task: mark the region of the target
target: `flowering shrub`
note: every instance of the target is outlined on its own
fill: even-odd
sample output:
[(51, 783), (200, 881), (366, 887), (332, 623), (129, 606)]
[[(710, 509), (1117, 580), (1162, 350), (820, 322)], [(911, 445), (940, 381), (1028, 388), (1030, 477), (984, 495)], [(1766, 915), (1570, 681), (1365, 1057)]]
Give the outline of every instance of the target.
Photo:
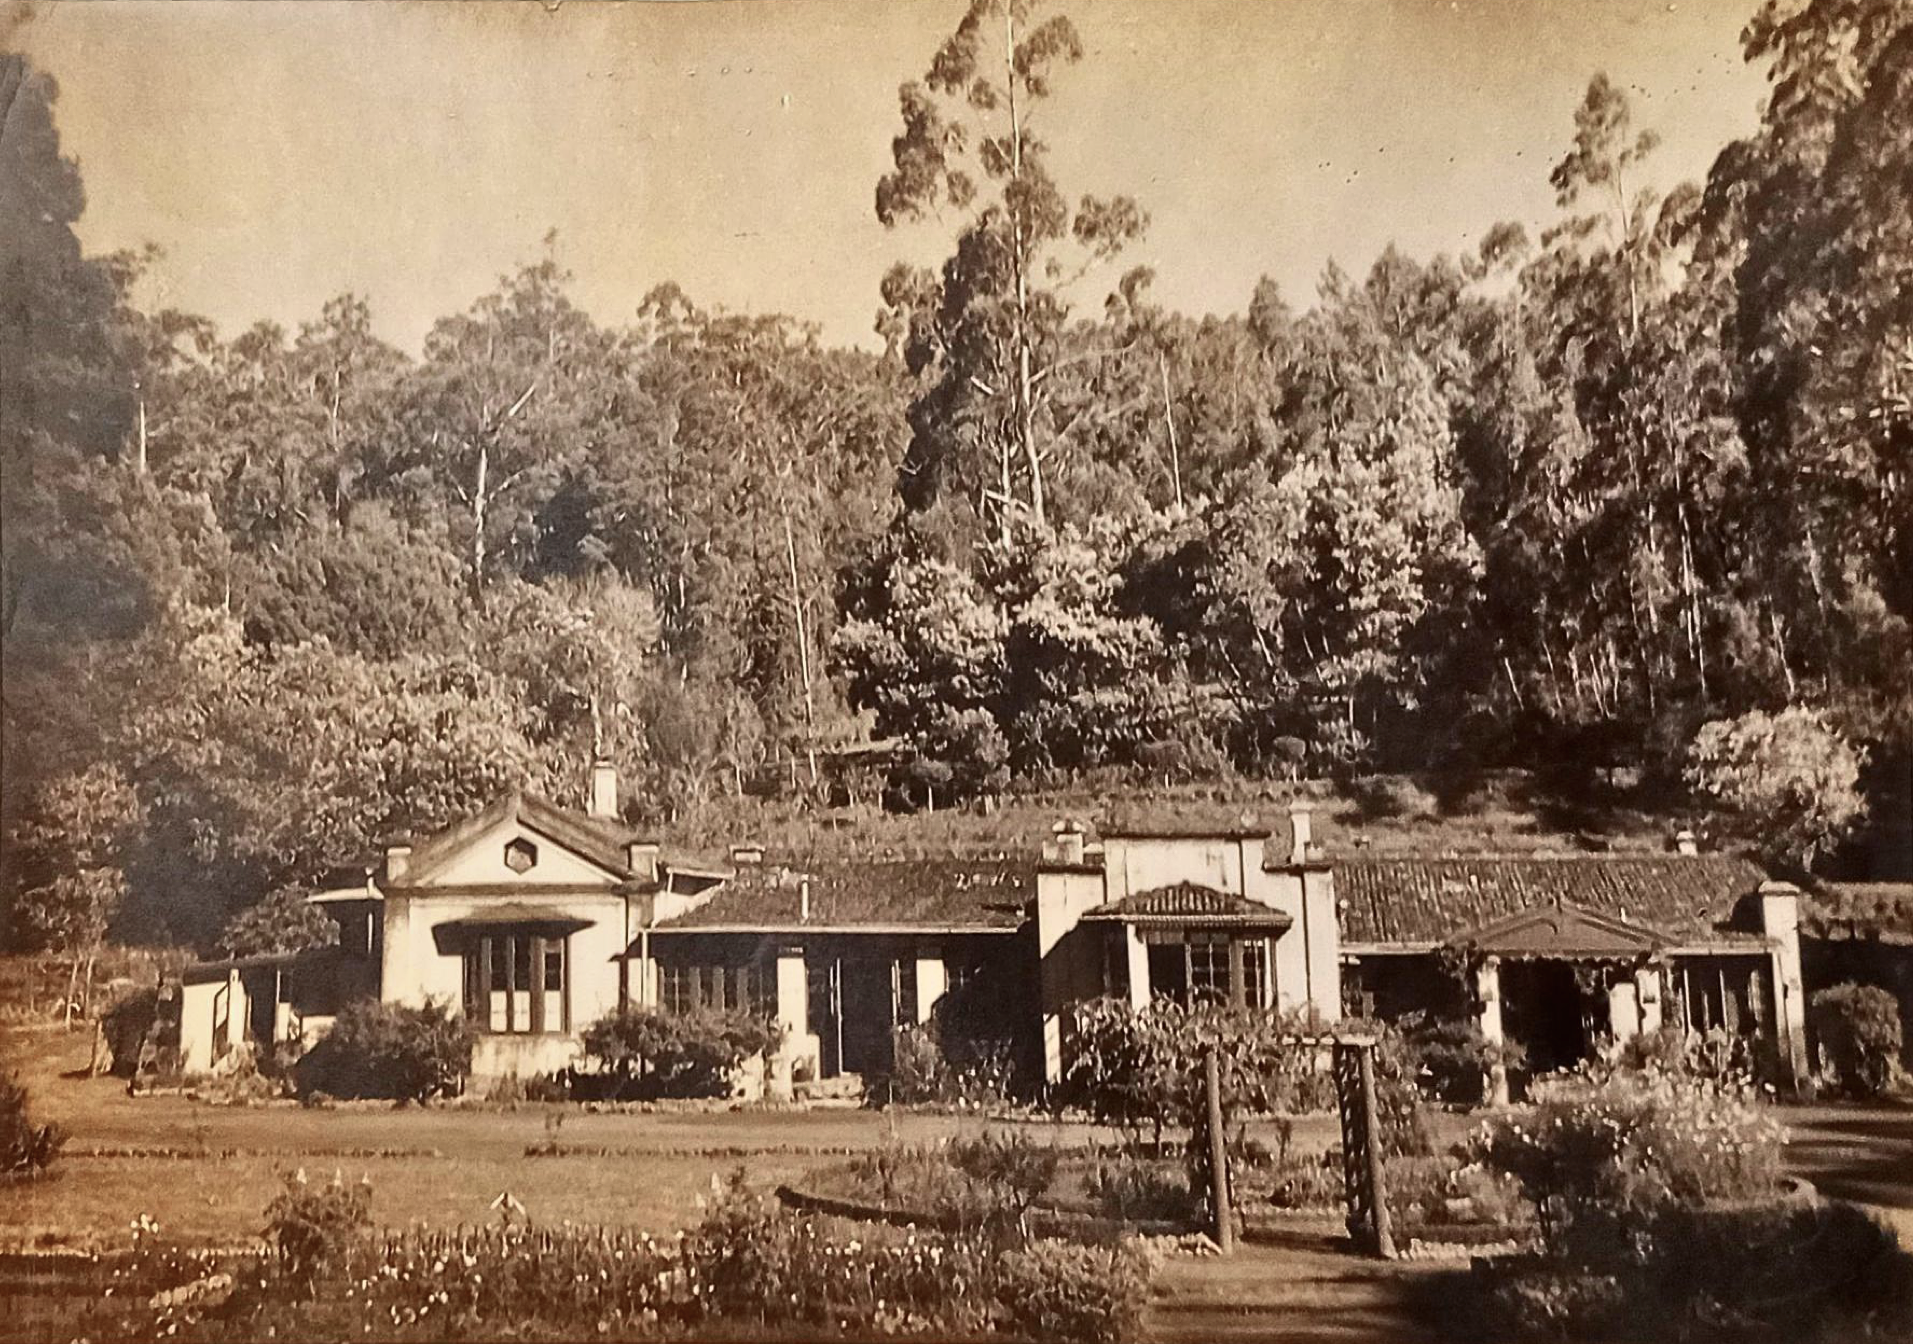
[(1121, 1344), (1138, 1337), (1148, 1293), (1149, 1268), (1141, 1252), (1128, 1243), (1108, 1249), (1041, 1240), (1025, 1248), (1007, 1251), (1001, 1256), (999, 1293), (1013, 1333), (1022, 1339), (1069, 1344)]
[(749, 1059), (775, 1050), (782, 1038), (776, 1021), (740, 1010), (703, 1009), (689, 1013), (669, 1013), (654, 1008), (636, 1007), (609, 1014), (585, 1030), (583, 1041), (585, 1053), (620, 1081), (621, 1093), (641, 1096), (722, 1098), (731, 1095), (733, 1072)]
[(1190, 1190), (1187, 1173), (1181, 1164), (1143, 1156), (1131, 1150), (1118, 1150), (1112, 1153), (1094, 1152), (1085, 1175), (1085, 1192), (1103, 1215), (1118, 1220), (1159, 1220), (1185, 1224), (1194, 1222), (1201, 1206)]
[(1605, 1076), (1585, 1075), (1526, 1114), (1496, 1121), (1476, 1140), (1472, 1155), (1489, 1168), (1513, 1176), (1536, 1207), (1545, 1243), (1558, 1254), (1586, 1254), (1665, 1206), (1769, 1197), (1779, 1181), (1783, 1129), (1746, 1088), (1673, 1074), (1616, 1072)]
[(362, 999), (345, 1006), (327, 1032), (293, 1067), (295, 1087), (303, 1099), (320, 1093), (339, 1098), (385, 1098), (420, 1101), (460, 1091), (471, 1066), (473, 1034), (468, 1022), (436, 1003), (415, 1007)]
[(937, 1104), (966, 1108), (980, 1108), (1002, 1104), (1011, 1094), (1014, 1070), (1007, 1042), (967, 1040), (953, 1049), (940, 1007), (929, 1024), (901, 1026), (893, 1034), (893, 1066), (889, 1081), (889, 1100), (905, 1104)]
[(1904, 1040), (1898, 1000), (1884, 988), (1847, 982), (1814, 993), (1809, 1000), (1809, 1019), (1817, 1041), (1822, 1070), (1838, 1088), (1860, 1096), (1876, 1097), (1888, 1091), (1900, 1073)]
[(1488, 1043), (1474, 1019), (1437, 1018), (1418, 1013), (1401, 1018), (1390, 1034), (1400, 1036), (1419, 1091), (1430, 1100), (1453, 1105), (1476, 1106), (1484, 1100), (1484, 1084), (1494, 1066), (1510, 1069), (1519, 1068), (1524, 1057), (1519, 1045)]
[(351, 1244), (370, 1229), (369, 1184), (347, 1186), (338, 1174), (328, 1185), (310, 1186), (302, 1169), (285, 1179), (285, 1189), (268, 1207), (264, 1235), (276, 1251), (282, 1271), (297, 1291), (309, 1294), (320, 1276), (338, 1264)]

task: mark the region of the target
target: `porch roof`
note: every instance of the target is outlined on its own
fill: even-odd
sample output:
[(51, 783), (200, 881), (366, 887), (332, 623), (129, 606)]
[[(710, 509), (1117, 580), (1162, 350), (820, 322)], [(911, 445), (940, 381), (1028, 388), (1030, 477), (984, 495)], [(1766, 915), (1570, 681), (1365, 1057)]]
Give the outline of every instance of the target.
[(1560, 905), (1653, 930), (1682, 944), (1701, 945), (1756, 941), (1761, 937), (1757, 924), (1741, 918), (1740, 902), (1757, 891), (1766, 874), (1753, 862), (1731, 855), (1530, 854), (1512, 855), (1364, 857), (1337, 861), (1334, 872), (1344, 942), (1366, 944), (1439, 943), (1523, 913)]
[(511, 902), (483, 907), (461, 917), (436, 923), (433, 929), (469, 929), (486, 930), (504, 927), (531, 927), (560, 928), (573, 932), (590, 926), (597, 921), (557, 907), (520, 902)]
[(1551, 905), (1528, 909), (1454, 936), (1448, 945), (1477, 953), (1511, 958), (1630, 959), (1648, 956), (1664, 950), (1672, 941), (1661, 931), (1616, 917), (1586, 910), (1563, 900)]
[(1106, 921), (1143, 924), (1251, 927), (1279, 931), (1287, 929), (1293, 921), (1286, 913), (1255, 901), (1194, 882), (1184, 881), (1142, 891), (1091, 909), (1081, 917), (1086, 921)]
[[(728, 930), (903, 931), (910, 930), (1008, 932), (1023, 924), (1034, 892), (1034, 865), (1026, 859), (893, 859), (809, 867), (801, 871), (776, 865), (744, 866), (711, 900), (673, 919), (661, 921), (655, 932)], [(803, 908), (803, 880), (809, 878), (808, 919)]]

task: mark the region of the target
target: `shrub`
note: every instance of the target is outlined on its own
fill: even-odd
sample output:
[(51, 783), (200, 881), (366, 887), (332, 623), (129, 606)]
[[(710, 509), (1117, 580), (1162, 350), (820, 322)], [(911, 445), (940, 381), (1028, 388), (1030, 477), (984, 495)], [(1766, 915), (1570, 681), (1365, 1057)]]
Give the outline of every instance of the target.
[(158, 1018), (159, 1008), (159, 989), (153, 985), (135, 988), (118, 997), (101, 1015), (101, 1030), (111, 1058), (111, 1072), (117, 1076), (132, 1078), (136, 1074), (144, 1045)]
[(1642, 1032), (1621, 1042), (1612, 1062), (1619, 1069), (1687, 1076), (1723, 1084), (1746, 1083), (1754, 1078), (1756, 1061), (1749, 1040), (1718, 1027), (1704, 1032), (1690, 1031), (1677, 1026), (1666, 1026), (1654, 1032)]
[(1076, 1344), (1125, 1344), (1139, 1336), (1148, 1291), (1149, 1269), (1142, 1253), (1129, 1242), (1110, 1249), (1040, 1240), (1024, 1248), (1004, 1252), (1000, 1261), (1001, 1283), (997, 1292), (1013, 1332), (1022, 1339)]
[(983, 1107), (1000, 1104), (1008, 1098), (1012, 1082), (1011, 1051), (1006, 1042), (967, 1040), (955, 1043), (941, 1004), (929, 1024), (899, 1026), (893, 1034), (893, 1069), (889, 1082), (889, 1100), (905, 1104), (937, 1104), (961, 1107)]
[(1085, 1177), (1085, 1193), (1104, 1216), (1120, 1221), (1159, 1220), (1182, 1224), (1192, 1223), (1200, 1212), (1200, 1203), (1191, 1193), (1187, 1173), (1180, 1163), (1144, 1157), (1127, 1148), (1113, 1153), (1098, 1152), (1092, 1155)]
[(1419, 819), (1434, 816), (1439, 810), (1437, 799), (1411, 779), (1396, 775), (1379, 775), (1355, 780), (1349, 785), (1348, 792), (1359, 808), (1363, 817), (1370, 820), (1389, 818)]
[(1019, 1221), (1030, 1206), (1050, 1189), (1062, 1156), (1054, 1146), (1038, 1143), (1020, 1129), (997, 1133), (988, 1131), (973, 1139), (953, 1139), (947, 1152), (951, 1165), (991, 1191), (1004, 1221)]
[(1889, 1090), (1898, 1076), (1904, 1039), (1898, 1002), (1889, 991), (1875, 986), (1847, 982), (1814, 993), (1809, 1000), (1809, 1016), (1818, 1044), (1822, 1068), (1843, 1091), (1874, 1098)]
[(625, 1009), (596, 1021), (584, 1034), (584, 1053), (618, 1078), (624, 1090), (633, 1095), (718, 1098), (731, 1095), (733, 1074), (747, 1059), (776, 1050), (782, 1036), (774, 1020), (737, 1010), (702, 1009), (691, 1013), (672, 1013), (645, 1007)]
[(35, 1124), (30, 1114), (27, 1090), (12, 1076), (0, 1076), (0, 1175), (36, 1175), (48, 1169), (64, 1144), (66, 1136), (61, 1127), (53, 1123)]
[(1474, 1106), (1484, 1101), (1484, 1085), (1494, 1066), (1510, 1069), (1520, 1066), (1522, 1054), (1517, 1044), (1494, 1045), (1487, 1041), (1473, 1019), (1434, 1018), (1420, 1012), (1406, 1016), (1397, 1023), (1419, 1091), (1430, 1100), (1453, 1105)]
[(1724, 1211), (1667, 1206), (1637, 1226), (1631, 1254), (1594, 1268), (1553, 1260), (1486, 1263), (1488, 1330), (1558, 1338), (1808, 1340), (1903, 1339), (1913, 1332), (1913, 1261), (1891, 1232), (1851, 1205), (1768, 1202)]
[(327, 1033), (293, 1067), (296, 1089), (302, 1098), (321, 1092), (337, 1098), (383, 1098), (420, 1101), (458, 1092), (470, 1071), (473, 1037), (469, 1024), (437, 1004), (414, 1007), (362, 999), (344, 1007)]
[(264, 1235), (275, 1251), (282, 1272), (297, 1290), (309, 1295), (320, 1277), (340, 1263), (348, 1247), (370, 1229), (369, 1200), (371, 1191), (365, 1182), (348, 1187), (337, 1174), (328, 1185), (310, 1186), (302, 1170), (285, 1178), (285, 1187), (268, 1208)]
[(1675, 1075), (1620, 1073), (1598, 1078), (1585, 1075), (1525, 1114), (1494, 1121), (1474, 1145), (1471, 1156), (1517, 1180), (1539, 1215), (1544, 1241), (1555, 1254), (1603, 1257), (1603, 1252), (1618, 1252), (1628, 1229), (1666, 1206), (1771, 1196), (1779, 1180), (1783, 1131), (1748, 1090)]

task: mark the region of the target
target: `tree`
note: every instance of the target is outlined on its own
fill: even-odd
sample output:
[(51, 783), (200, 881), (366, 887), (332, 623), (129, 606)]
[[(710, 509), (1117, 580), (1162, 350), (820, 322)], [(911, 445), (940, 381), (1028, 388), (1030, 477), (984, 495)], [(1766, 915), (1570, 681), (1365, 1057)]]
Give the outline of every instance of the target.
[(221, 955), (234, 958), (289, 954), (336, 945), (339, 927), (329, 915), (309, 901), (309, 888), (288, 887), (276, 889), (255, 905), (242, 910), (229, 921), (219, 938), (217, 949)]
[(90, 1009), (93, 962), (126, 895), (125, 855), (141, 817), (138, 800), (117, 767), (96, 764), (76, 774), (58, 777), (38, 788), (22, 823), (8, 839), (18, 853), (20, 889), (15, 899), (14, 916), (26, 938), (68, 958), (70, 970), (65, 1012), (69, 1024), (75, 1007)]
[(895, 268), (883, 283), (887, 312), (878, 322), (921, 385), (910, 411), (912, 438), (899, 483), (907, 506), (920, 511), (946, 499), (1007, 544), (1012, 519), (1021, 513), (1040, 528), (1049, 522), (1044, 473), (1050, 452), (1046, 383), (1058, 365), (1058, 338), (1069, 308), (1064, 289), (1095, 264), (1113, 258), (1146, 228), (1146, 215), (1131, 199), (1083, 197), (1073, 209), (1047, 171), (1047, 144), (1034, 130), (1056, 75), (1083, 55), (1081, 39), (1066, 15), (1040, 17), (1040, 0), (976, 0), (937, 53), (923, 81), (903, 84), (899, 96), (903, 128), (892, 144), (894, 168), (877, 185), (875, 211), (887, 228), (924, 219), (946, 205), (963, 217), (954, 252), (937, 276), (907, 268)]
[(1691, 786), (1724, 807), (1734, 828), (1775, 856), (1809, 870), (1817, 856), (1862, 818), (1867, 807), (1857, 788), (1864, 756), (1827, 723), (1824, 713), (1795, 706), (1775, 714), (1757, 710), (1732, 720), (1716, 720), (1703, 725), (1690, 747), (1687, 779)]

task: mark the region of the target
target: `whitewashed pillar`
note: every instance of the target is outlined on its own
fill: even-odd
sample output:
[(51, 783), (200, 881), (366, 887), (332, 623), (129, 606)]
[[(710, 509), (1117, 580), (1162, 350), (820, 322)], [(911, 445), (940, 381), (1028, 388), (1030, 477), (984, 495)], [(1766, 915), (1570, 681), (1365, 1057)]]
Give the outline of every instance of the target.
[(1142, 1011), (1148, 1007), (1151, 994), (1147, 949), (1141, 938), (1139, 929), (1134, 924), (1125, 924), (1123, 928), (1128, 972), (1128, 995), (1130, 1008), (1134, 1011)]
[[(1505, 1042), (1498, 957), (1488, 956), (1480, 960), (1475, 970), (1479, 1028), (1485, 1042), (1491, 1047), (1498, 1048)], [(1488, 1104), (1495, 1106), (1507, 1106), (1510, 1100), (1506, 1065), (1497, 1060), (1490, 1068), (1485, 1087)]]
[(938, 1001), (947, 993), (947, 973), (946, 964), (939, 949), (932, 947), (918, 950), (915, 963), (916, 1021), (920, 1024), (929, 1023)]
[(1641, 1033), (1652, 1034), (1660, 1031), (1663, 1024), (1662, 1004), (1663, 980), (1659, 967), (1645, 966), (1635, 972), (1636, 995), (1639, 1011), (1639, 1025)]

